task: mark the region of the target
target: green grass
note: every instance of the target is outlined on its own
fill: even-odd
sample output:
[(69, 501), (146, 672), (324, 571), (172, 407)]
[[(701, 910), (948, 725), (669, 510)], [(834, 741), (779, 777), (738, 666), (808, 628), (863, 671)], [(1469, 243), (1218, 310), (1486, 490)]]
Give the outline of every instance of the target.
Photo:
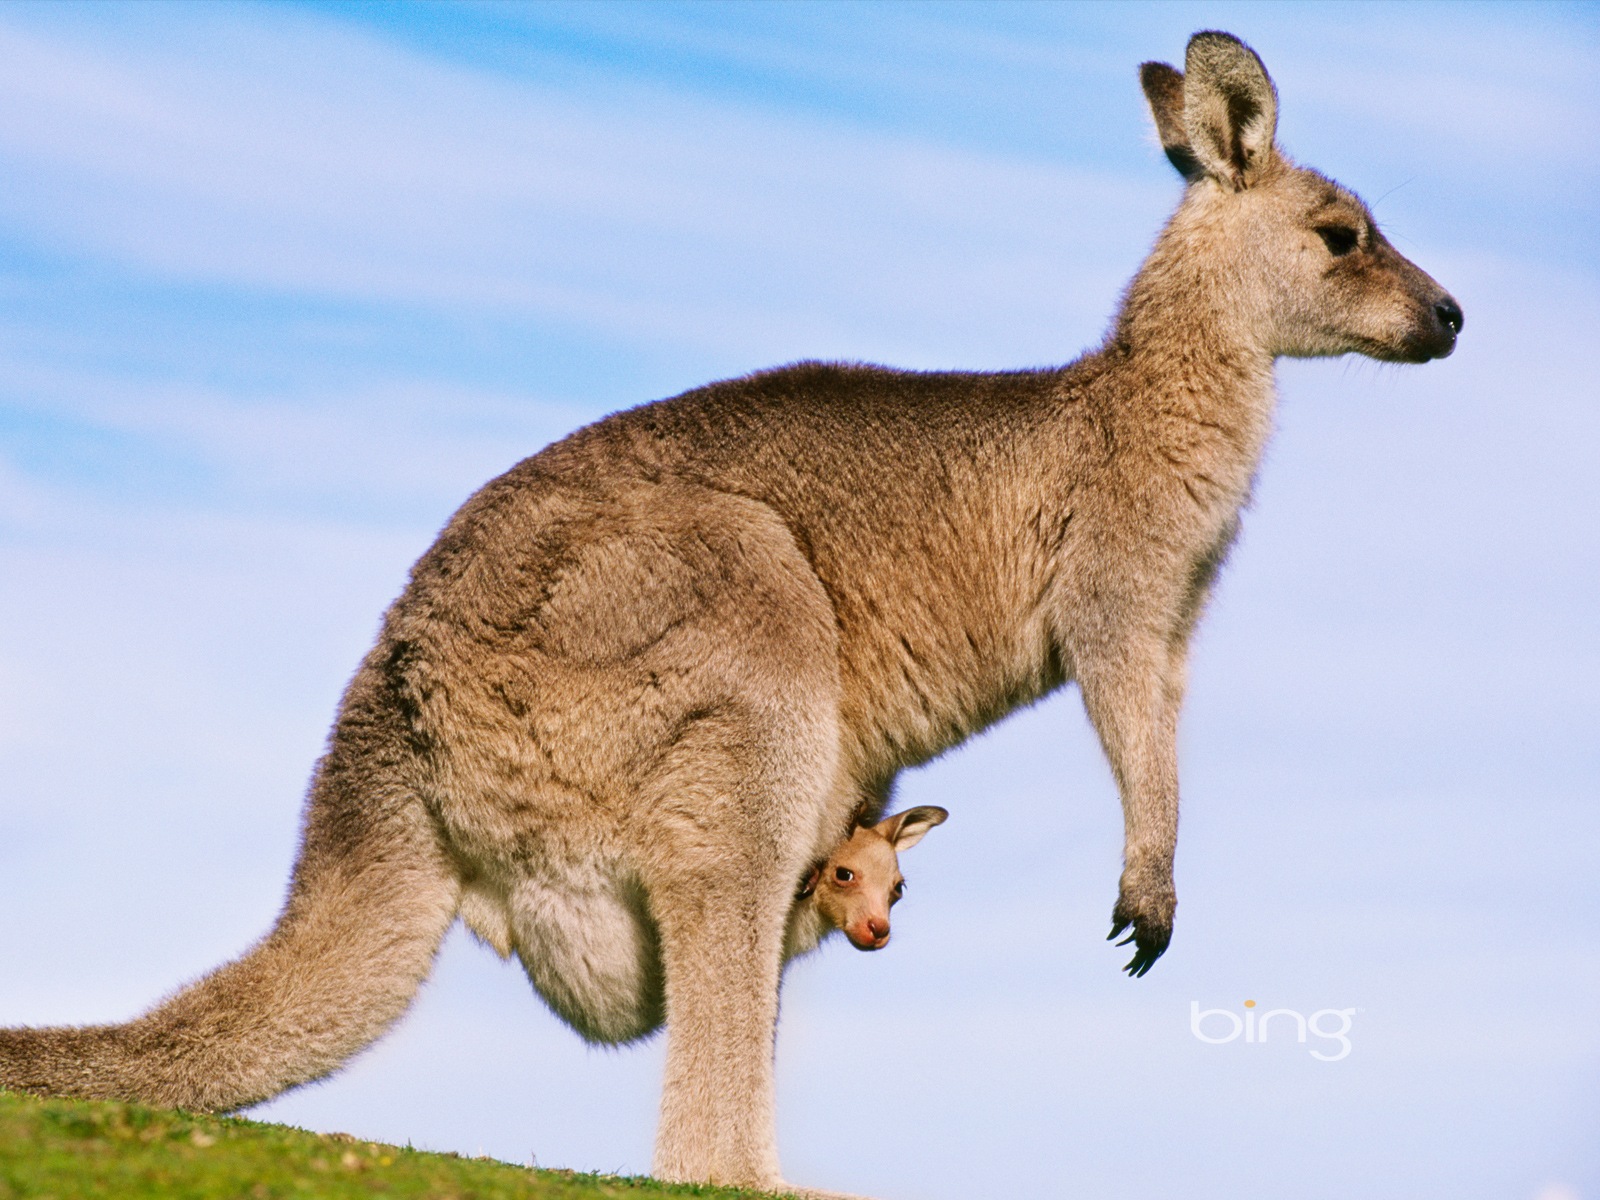
[(714, 1200), (753, 1200), (764, 1193), (691, 1185), (669, 1185), (642, 1178), (531, 1170), (485, 1158), (472, 1159), (366, 1142), (341, 1134), (321, 1135), (289, 1127), (118, 1103), (51, 1100), (0, 1092), (0, 1200), (284, 1200), (383, 1197), (437, 1200), (588, 1200), (694, 1196)]

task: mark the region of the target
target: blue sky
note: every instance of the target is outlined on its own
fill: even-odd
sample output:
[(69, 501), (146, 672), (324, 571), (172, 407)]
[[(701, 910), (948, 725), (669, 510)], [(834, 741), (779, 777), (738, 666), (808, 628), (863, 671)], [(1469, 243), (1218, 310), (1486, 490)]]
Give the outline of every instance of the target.
[[(1153, 141), (1134, 73), (1144, 58), (1178, 61), (1193, 29), (1225, 27), (1255, 45), (1279, 84), (1284, 146), (1367, 196), (1395, 242), (1462, 300), (1468, 322), (1456, 356), (1420, 369), (1339, 360), (1283, 364), (1280, 421), (1241, 540), (1200, 637), (1183, 732), (1185, 802), (1174, 947), (1147, 979), (1127, 981), (1102, 939), (1115, 889), (1121, 830), (1114, 789), (1071, 691), (902, 780), (902, 800), (946, 805), (953, 819), (905, 858), (912, 889), (889, 951), (868, 957), (837, 944), (791, 971), (779, 1047), (781, 1147), (791, 1179), (901, 1200), (982, 1196), (1600, 1199), (1600, 818), (1599, 415), (1595, 391), (1600, 10), (1591, 5), (813, 5), (5, 5), (0, 13), (0, 1022), (118, 1020), (236, 952), (267, 927), (282, 897), (303, 787), (342, 687), (414, 557), (473, 488), (562, 433), (613, 409), (800, 356), (978, 368), (1062, 362), (1094, 342), (1180, 188)], [(647, 1168), (662, 1047), (590, 1051), (543, 1010), (520, 975), (456, 932), (407, 1023), (340, 1077), (258, 1109), (267, 1118), (545, 1165), (637, 1171)], [(1204, 1045), (1189, 1032), (1190, 1002), (1237, 1012), (1248, 997), (1264, 1008), (1355, 1009), (1347, 1059), (1321, 1063), (1296, 1043)]]

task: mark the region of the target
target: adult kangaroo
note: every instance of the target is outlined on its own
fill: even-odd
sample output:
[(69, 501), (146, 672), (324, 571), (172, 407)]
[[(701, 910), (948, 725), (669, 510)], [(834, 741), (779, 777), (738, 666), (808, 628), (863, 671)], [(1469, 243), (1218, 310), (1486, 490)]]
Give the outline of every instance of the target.
[(311, 787), (290, 893), (275, 928), (248, 952), (126, 1025), (0, 1030), (0, 1086), (47, 1094), (120, 1098), (200, 1109), (238, 1109), (329, 1073), (401, 1016), (456, 915), (503, 954), (517, 953), (541, 996), (586, 1039), (624, 1043), (667, 1024), (668, 1048), (654, 1171), (671, 1179), (777, 1187), (772, 1061), (786, 923), (805, 874), (849, 833), (864, 794), (870, 819), (900, 769), (926, 760), (1018, 707), (1075, 679), (1114, 772), (1126, 819), (1125, 862), (1111, 924), (1136, 944), (1128, 971), (1142, 976), (1170, 942), (1178, 794), (1175, 736), (1189, 637), (1231, 542), (1272, 422), (1276, 357), (1350, 354), (1417, 364), (1451, 353), (1463, 320), (1456, 301), (1387, 242), (1358, 197), (1275, 148), (1276, 92), (1258, 56), (1230, 34), (1203, 31), (1189, 41), (1185, 72), (1148, 62), (1140, 73), (1162, 144), (1188, 186), (1099, 347), (1066, 367), (1001, 373), (919, 372), (808, 362), (719, 383), (605, 418), (524, 461), (471, 497), (419, 562), (348, 688)]

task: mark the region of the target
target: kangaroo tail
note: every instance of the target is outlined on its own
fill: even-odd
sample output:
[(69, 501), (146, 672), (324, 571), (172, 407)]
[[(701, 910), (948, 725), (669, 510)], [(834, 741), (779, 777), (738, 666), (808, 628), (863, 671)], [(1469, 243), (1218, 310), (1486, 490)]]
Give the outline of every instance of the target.
[(101, 1026), (0, 1029), (0, 1088), (57, 1096), (124, 1100), (197, 1110), (224, 1111), (244, 1107), (328, 1074), (383, 1033), (402, 1015), (426, 974), (456, 912), (459, 884), (426, 809), (406, 777), (415, 775), (415, 757), (405, 744), (403, 719), (380, 673), (369, 664), (350, 685), (327, 755), (319, 763), (305, 814), (301, 846), (285, 906), (274, 928), (241, 958), (217, 969), (129, 1023)]

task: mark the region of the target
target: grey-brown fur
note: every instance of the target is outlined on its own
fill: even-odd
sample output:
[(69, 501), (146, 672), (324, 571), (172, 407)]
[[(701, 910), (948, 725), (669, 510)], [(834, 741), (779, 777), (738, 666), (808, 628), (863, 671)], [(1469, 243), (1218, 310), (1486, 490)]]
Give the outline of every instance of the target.
[(1274, 88), (1254, 53), (1226, 34), (1191, 39), (1185, 73), (1147, 63), (1142, 75), (1164, 148), (1191, 183), (1099, 347), (1065, 368), (977, 375), (805, 363), (720, 383), (604, 419), (523, 462), (473, 496), (420, 561), (349, 688), (313, 784), (289, 900), (276, 928), (251, 951), (126, 1026), (0, 1030), (0, 1085), (50, 1094), (115, 1097), (207, 1109), (238, 1108), (327, 1073), (399, 1017), (458, 911), (486, 943), (521, 957), (541, 994), (587, 1038), (626, 1042), (667, 1023), (669, 1042), (655, 1170), (666, 1177), (774, 1186), (772, 1047), (786, 922), (802, 875), (851, 829), (862, 793), (882, 799), (893, 776), (1072, 679), (1078, 682), (1121, 789), (1128, 837), (1113, 925), (1138, 944), (1128, 970), (1141, 975), (1169, 944), (1178, 799), (1175, 735), (1189, 637), (1232, 539), (1272, 422), (1274, 358), (1354, 352), (1411, 363), (1449, 354), (1462, 319), (1456, 302), (1382, 238), (1358, 198), (1276, 151)]

